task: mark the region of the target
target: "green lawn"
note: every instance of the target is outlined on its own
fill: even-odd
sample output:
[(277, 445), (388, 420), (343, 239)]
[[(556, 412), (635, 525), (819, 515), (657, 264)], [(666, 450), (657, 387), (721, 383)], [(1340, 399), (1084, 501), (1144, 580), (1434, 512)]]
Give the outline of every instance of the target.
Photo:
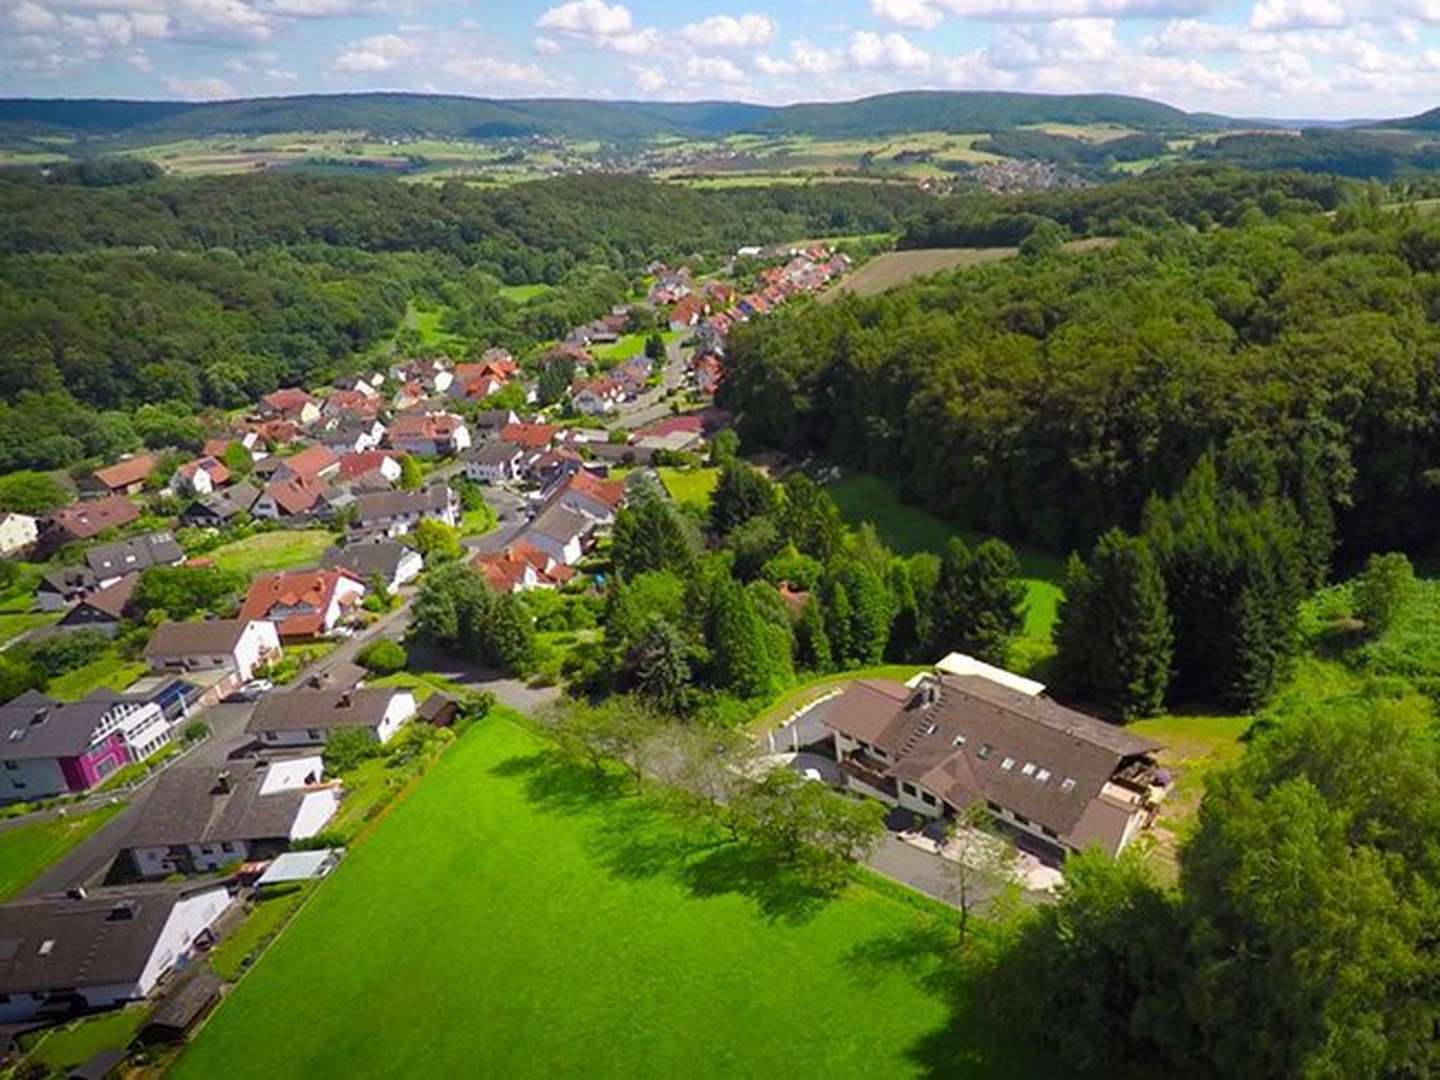
[(52, 817), (44, 821), (16, 826), (0, 831), (0, 902), (16, 895), (42, 872), (91, 835), (123, 808), (116, 803), (88, 813), (63, 817)]
[(63, 616), (65, 612), (26, 611), (0, 611), (0, 646), (32, 630), (55, 623)]
[(139, 1006), (95, 1015), (45, 1035), (31, 1053), (30, 1057), (52, 1069), (63, 1070), (83, 1064), (98, 1051), (110, 1049), (123, 1049), (131, 1043), (149, 1015), (149, 1008)]
[(903, 683), (922, 671), (932, 670), (927, 666), (895, 664), (853, 670), (840, 673), (823, 675), (807, 680), (788, 691), (775, 702), (756, 716), (751, 725), (754, 731), (762, 733), (785, 722), (797, 710), (856, 679), (888, 679)]
[(97, 689), (106, 688), (119, 692), (127, 688), (149, 670), (146, 662), (123, 659), (112, 647), (88, 664), (50, 680), (44, 692), (61, 701), (78, 701)]
[(718, 483), (719, 468), (705, 467), (682, 469), (663, 465), (656, 470), (671, 498), (680, 503), (695, 503), (708, 509), (711, 495)]
[[(881, 539), (895, 552), (909, 555), (923, 550), (941, 554), (950, 538), (956, 535), (972, 546), (984, 539), (983, 535), (956, 527), (918, 507), (903, 503), (890, 482), (869, 474), (851, 474), (826, 487), (847, 522), (854, 526), (866, 521), (873, 522)], [(1014, 666), (1023, 671), (1032, 670), (1054, 653), (1050, 638), (1062, 592), (1064, 559), (1052, 553), (1022, 546), (1015, 546), (1027, 588), (1028, 600), (1024, 633), (1015, 646)]]
[(205, 555), (221, 569), (241, 572), (247, 575), (313, 566), (317, 564), (323, 552), (335, 544), (335, 536), (326, 530), (280, 530), (261, 533), (222, 546)]
[(487, 504), (474, 509), (464, 511), (460, 524), (460, 531), (463, 536), (482, 535), (495, 529), (498, 525), (498, 519), (493, 509)]
[(209, 964), (216, 974), (228, 981), (237, 980), (247, 966), (246, 960), (259, 952), (287, 921), (314, 887), (312, 883), (295, 883), (281, 886), (267, 886), (264, 894), (242, 924), (209, 953)]
[(176, 1077), (380, 1076), (631, 1077), (814, 1077), (955, 1075), (962, 1056), (972, 1076), (1003, 1075), (997, 1063), (968, 1057), (978, 1038), (961, 1027), (935, 979), (949, 950), (931, 915), (892, 892), (856, 884), (828, 904), (775, 888), (774, 868), (745, 860), (738, 848), (685, 837), (647, 801), (617, 795), (588, 776), (553, 766), (537, 738), (499, 714), (479, 723), (341, 865), (228, 997), (176, 1066)]
[(499, 288), (499, 295), (503, 298), (514, 303), (522, 304), (550, 292), (553, 286), (542, 284), (506, 285)]

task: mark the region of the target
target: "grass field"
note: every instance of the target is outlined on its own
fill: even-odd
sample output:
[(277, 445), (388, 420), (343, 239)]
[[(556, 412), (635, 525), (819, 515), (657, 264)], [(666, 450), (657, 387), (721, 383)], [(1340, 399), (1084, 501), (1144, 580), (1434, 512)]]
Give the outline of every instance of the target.
[(757, 714), (749, 726), (755, 733), (763, 733), (784, 723), (794, 712), (852, 681), (859, 679), (888, 679), (903, 683), (920, 672), (930, 669), (925, 665), (909, 665), (897, 664), (858, 669), (815, 677), (796, 686), (781, 696), (776, 702)]
[(525, 284), (523, 285), (505, 285), (500, 288), (499, 293), (502, 298), (518, 304), (522, 304), (551, 292), (552, 286), (545, 284)]
[(261, 572), (291, 569), (316, 565), (322, 553), (335, 543), (334, 535), (324, 530), (281, 530), (257, 534), (222, 546), (207, 554), (219, 568), (253, 575)]
[[(230, 995), (177, 1064), (175, 1077), (392, 1076), (408, 1074), (525, 1077), (812, 1077), (966, 1075), (953, 1066), (980, 1037), (958, 1027), (940, 976), (947, 942), (924, 906), (858, 883), (828, 903), (775, 887), (775, 869), (744, 859), (738, 848), (685, 836), (650, 804), (552, 763), (537, 738), (496, 715), (480, 723), (340, 866)], [(970, 1076), (1022, 1075), (1012, 1064), (971, 1060)]]
[(719, 468), (707, 467), (685, 469), (663, 466), (656, 470), (672, 499), (679, 503), (694, 503), (708, 509), (711, 495), (719, 479)]
[(117, 691), (122, 691), (150, 670), (145, 662), (128, 660), (118, 655), (113, 646), (92, 662), (50, 680), (46, 688), (46, 693), (61, 701), (78, 701), (97, 689), (106, 688)]
[(109, 1049), (123, 1049), (130, 1044), (149, 1015), (149, 1007), (141, 1005), (89, 1017), (47, 1034), (36, 1046), (29, 1057), (54, 1070), (67, 1070), (83, 1064), (98, 1051)]
[(314, 887), (312, 883), (305, 882), (279, 886), (267, 886), (264, 894), (242, 924), (207, 954), (211, 969), (224, 980), (231, 981), (237, 980), (253, 958), (290, 918)]
[[(1018, 248), (1010, 247), (989, 248), (930, 248), (885, 252), (866, 262), (854, 273), (847, 276), (819, 297), (820, 302), (827, 303), (851, 293), (863, 296), (872, 296), (917, 279), (945, 271), (983, 265), (1010, 258), (1018, 254)], [(1106, 238), (1090, 238), (1069, 242), (1064, 245), (1066, 251), (1083, 252), (1103, 249), (1113, 245), (1114, 241)]]
[(115, 803), (88, 813), (50, 818), (46, 820), (0, 830), (0, 901), (8, 900), (24, 889), (34, 878), (97, 830), (123, 808)]

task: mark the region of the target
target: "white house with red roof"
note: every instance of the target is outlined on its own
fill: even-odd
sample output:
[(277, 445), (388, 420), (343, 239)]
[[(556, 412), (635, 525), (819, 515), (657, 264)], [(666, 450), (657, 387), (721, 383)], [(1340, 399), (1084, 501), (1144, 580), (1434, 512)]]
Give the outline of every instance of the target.
[(560, 480), (546, 498), (546, 506), (557, 505), (580, 514), (600, 524), (612, 524), (616, 512), (624, 502), (625, 494), (624, 484), (620, 482), (603, 480), (582, 469), (571, 473)]
[(231, 473), (226, 465), (214, 457), (206, 456), (186, 463), (178, 468), (171, 481), (171, 488), (178, 493), (199, 496), (211, 494), (230, 480)]
[(409, 412), (395, 417), (387, 433), (387, 440), (393, 449), (418, 456), (432, 457), (458, 454), (469, 448), (472, 442), (469, 430), (463, 418), (455, 414), (443, 412), (435, 413)]
[(528, 540), (521, 538), (513, 542), (500, 552), (478, 555), (469, 564), (484, 576), (488, 585), (497, 592), (520, 592), (538, 588), (556, 588), (573, 578), (575, 571), (555, 559)]
[(364, 581), (344, 568), (327, 570), (279, 572), (260, 576), (250, 586), (240, 612), (240, 618), (250, 620), (260, 619), (275, 622), (280, 639), (285, 640), (315, 637), (330, 633), (363, 600), (366, 590)]
[(293, 387), (278, 390), (266, 395), (261, 399), (259, 413), (263, 418), (287, 420), (305, 427), (318, 420), (321, 414), (321, 402), (302, 389)]

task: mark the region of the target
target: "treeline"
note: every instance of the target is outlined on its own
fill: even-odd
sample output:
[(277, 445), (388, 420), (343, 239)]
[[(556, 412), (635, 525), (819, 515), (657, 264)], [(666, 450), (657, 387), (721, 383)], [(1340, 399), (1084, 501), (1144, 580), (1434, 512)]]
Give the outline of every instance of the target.
[(556, 282), (581, 263), (636, 270), (654, 259), (679, 259), (696, 252), (730, 252), (743, 245), (822, 235), (893, 231), (926, 200), (922, 193), (897, 185), (827, 184), (703, 191), (626, 176), (569, 177), (489, 191), (454, 182), (443, 186), (409, 185), (383, 178), (288, 175), (256, 175), (161, 181), (99, 188), (48, 185), (34, 178), (0, 176), (0, 253), (77, 252), (99, 247), (152, 247), (189, 250), (229, 249), (243, 253), (279, 246), (319, 244), (377, 252), (440, 251), (511, 283)]
[(1223, 162), (1251, 169), (1280, 169), (1331, 174), (1356, 178), (1390, 180), (1400, 176), (1440, 169), (1440, 152), (1433, 142), (1405, 134), (1319, 129), (1309, 129), (1297, 134), (1248, 134), (1224, 136), (1216, 140), (1198, 142), (1186, 155), (1192, 159)]
[(1168, 152), (1168, 143), (1162, 136), (1154, 134), (1134, 134), (1099, 142), (1030, 129), (1016, 129), (996, 132), (975, 143), (974, 150), (1013, 158), (1047, 161), (1061, 165), (1091, 169), (1106, 167), (1117, 162), (1132, 162), (1160, 156)]
[(994, 246), (1016, 246), (1046, 221), (1057, 223), (1075, 236), (1111, 236), (1181, 224), (1204, 230), (1218, 224), (1232, 226), (1257, 215), (1270, 217), (1331, 211), (1359, 198), (1364, 189), (1353, 181), (1301, 172), (1249, 172), (1226, 166), (1211, 165), (1173, 169), (1075, 191), (1031, 193), (1006, 197), (957, 194), (925, 208), (903, 233), (897, 245), (903, 248)]
[(1085, 547), (1112, 525), (1134, 531), (1149, 496), (1171, 494), (1205, 452), (1213, 449), (1222, 481), (1254, 499), (1296, 495), (1310, 457), (1338, 516), (1337, 539), (1349, 552), (1420, 548), (1431, 542), (1437, 492), (1428, 478), (1440, 455), (1436, 416), (1436, 292), (1440, 258), (1440, 225), (1405, 213), (1358, 211), (1203, 235), (1168, 234), (1127, 241), (1107, 253), (1019, 259), (940, 277), (872, 298), (792, 308), (733, 333), (723, 403), (737, 411), (746, 440), (803, 453), (818, 450), (898, 477), (909, 497), (958, 522), (1057, 550)]

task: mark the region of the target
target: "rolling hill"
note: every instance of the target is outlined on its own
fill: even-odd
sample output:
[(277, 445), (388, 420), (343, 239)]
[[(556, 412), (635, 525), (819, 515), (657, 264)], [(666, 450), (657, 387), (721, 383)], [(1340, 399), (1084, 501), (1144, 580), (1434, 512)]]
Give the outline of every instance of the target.
[(1112, 95), (1051, 95), (989, 92), (912, 92), (881, 95), (849, 102), (805, 104), (775, 107), (732, 102), (613, 102), (567, 99), (506, 100), (398, 93), (318, 95), (211, 102), (0, 99), (0, 132), (15, 137), (57, 134), (130, 146), (223, 134), (262, 134), (295, 131), (364, 130), (377, 137), (428, 136), (479, 139), (513, 136), (549, 135), (581, 139), (627, 140), (667, 135), (713, 137), (745, 132), (837, 138), (928, 130), (964, 132), (991, 131), (1032, 123), (1110, 123), (1150, 132), (1224, 127), (1223, 119), (1194, 116), (1155, 101)]

